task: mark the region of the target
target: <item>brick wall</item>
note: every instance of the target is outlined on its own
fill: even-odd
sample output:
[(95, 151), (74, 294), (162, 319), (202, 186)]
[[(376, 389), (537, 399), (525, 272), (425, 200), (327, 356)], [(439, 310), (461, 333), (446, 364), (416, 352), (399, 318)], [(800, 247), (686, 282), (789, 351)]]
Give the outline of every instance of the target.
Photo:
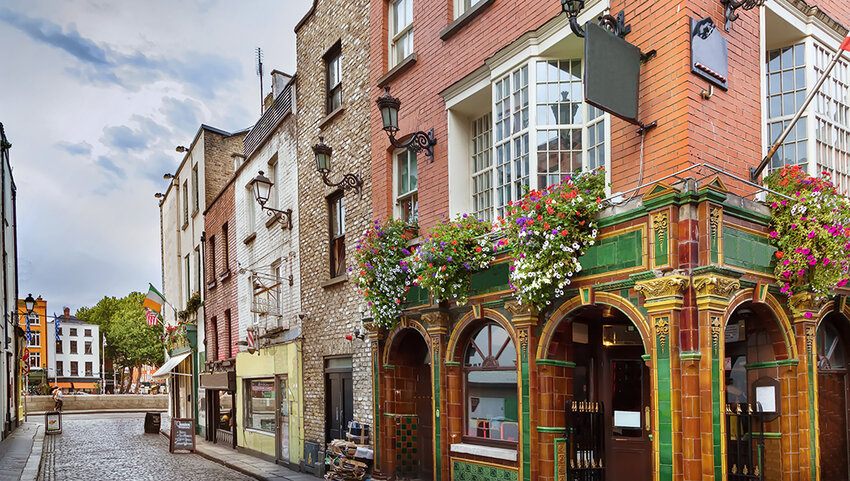
[[(237, 293), (236, 230), (234, 183), (230, 182), (212, 202), (204, 215), (206, 238), (204, 249), (204, 288), (206, 292), (205, 299), (205, 328), (207, 343), (207, 361), (227, 359), (235, 356), (238, 351), (237, 343), (239, 328), (238, 297)], [(222, 231), (227, 224), (227, 250), (225, 250), (225, 237)], [(230, 311), (230, 326), (226, 325), (226, 311)], [(212, 238), (215, 243), (215, 253), (211, 248)], [(213, 317), (217, 318), (215, 325), (211, 321)]]
[[(371, 222), (370, 132), (365, 124), (373, 110), (373, 97), (369, 85), (369, 60), (367, 47), (369, 39), (369, 0), (318, 0), (315, 4), (315, 12), (305, 20), (297, 31), (297, 74), (298, 174), (299, 219), (304, 228), (301, 232), (302, 309), (306, 314), (304, 321), (304, 424), (306, 441), (323, 443), (325, 426), (324, 359), (329, 356), (352, 355), (353, 365), (354, 419), (372, 424), (372, 383), (369, 341), (344, 340), (360, 323), (359, 311), (364, 302), (350, 279), (329, 285), (329, 223), (327, 197), (337, 190), (323, 184), (316, 171), (312, 147), (322, 134), (325, 143), (333, 148), (331, 181), (339, 181), (344, 173), (359, 173), (363, 180), (363, 197), (350, 190), (345, 192), (346, 266), (353, 266), (356, 241)], [(325, 100), (325, 67), (323, 56), (337, 41), (341, 41), (342, 97), (344, 110), (331, 119), (326, 119)]]
[(846, 28), (850, 28), (850, 9), (847, 4), (846, 0), (805, 0), (808, 4), (819, 8), (832, 18), (842, 24)]

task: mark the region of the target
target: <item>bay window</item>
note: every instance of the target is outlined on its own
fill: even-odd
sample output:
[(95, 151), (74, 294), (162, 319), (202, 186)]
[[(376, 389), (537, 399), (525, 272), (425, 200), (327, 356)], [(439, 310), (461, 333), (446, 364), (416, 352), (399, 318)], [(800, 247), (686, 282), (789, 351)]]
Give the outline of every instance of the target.
[[(806, 92), (805, 59), (805, 44), (800, 44), (768, 51), (766, 68), (767, 78), (767, 118), (768, 140), (771, 144), (776, 141), (805, 100)], [(769, 167), (773, 170), (788, 165), (799, 165), (806, 171), (808, 162), (807, 147), (807, 120), (805, 116), (800, 119), (771, 159)]]

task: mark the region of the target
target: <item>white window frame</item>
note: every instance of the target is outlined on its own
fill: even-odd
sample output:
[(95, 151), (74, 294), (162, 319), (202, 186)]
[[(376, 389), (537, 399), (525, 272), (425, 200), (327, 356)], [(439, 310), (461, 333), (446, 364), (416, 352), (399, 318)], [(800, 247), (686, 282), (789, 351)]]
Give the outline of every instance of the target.
[[(394, 151), (392, 156), (393, 162), (393, 186), (394, 208), (394, 218), (401, 219), (418, 223), (418, 158), (417, 154), (406, 149), (399, 149)], [(416, 187), (401, 193), (401, 157), (405, 155), (408, 168), (408, 186), (410, 182), (410, 165), (416, 165)], [(404, 219), (402, 203), (413, 197), (416, 197), (414, 212), (411, 219)]]
[(257, 221), (256, 217), (257, 215), (256, 200), (254, 196), (253, 184), (249, 183), (246, 187), (244, 191), (246, 210), (247, 211), (245, 216), (247, 225), (247, 231), (248, 235), (255, 233)]
[[(491, 111), (482, 116), (472, 120), (470, 133), (471, 137), (470, 155), (471, 159), (471, 188), (472, 200), (471, 207), (472, 213), (482, 220), (494, 221), (494, 169), (493, 146), (493, 125)], [(476, 188), (479, 181), (486, 185), (482, 188)]]
[(40, 344), (41, 336), (41, 332), (37, 330), (31, 330), (30, 333), (32, 338), (32, 342), (27, 344), (27, 347), (41, 347), (41, 342)]
[(484, 0), (454, 0), (454, 6), (453, 13), (454, 19), (456, 19), (465, 13), (475, 5)]
[[(391, 68), (399, 63), (405, 58), (413, 53), (413, 0), (393, 0), (390, 5), (388, 21), (389, 41), (389, 64)], [(403, 25), (396, 25), (397, 11), (400, 5), (404, 8), (404, 19), (408, 22)], [(401, 53), (405, 54), (399, 57)]]
[(275, 209), (279, 209), (279, 192), (280, 184), (277, 179), (278, 175), (278, 159), (277, 154), (274, 154), (268, 162), (268, 177), (273, 183), (269, 193), (269, 198), (267, 202), (268, 206)]

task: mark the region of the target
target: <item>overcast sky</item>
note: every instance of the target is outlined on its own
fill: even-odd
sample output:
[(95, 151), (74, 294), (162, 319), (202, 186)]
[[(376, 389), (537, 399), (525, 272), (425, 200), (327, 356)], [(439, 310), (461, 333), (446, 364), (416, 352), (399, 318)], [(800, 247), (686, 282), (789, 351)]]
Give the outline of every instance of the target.
[(89, 0), (60, 1), (4, 0), (0, 4), (0, 118), (12, 147), (10, 154), (17, 194), (20, 297), (41, 295), (48, 301), (48, 313), (93, 305), (104, 296), (120, 296), (161, 284), (159, 208), (153, 194), (168, 187), (162, 173), (174, 171), (182, 158), (174, 146), (189, 145), (201, 122), (230, 132), (250, 126), (258, 119), (260, 98), (255, 56), (256, 46), (264, 50), (265, 93), (269, 91), (269, 72), (276, 68), (288, 73), (295, 72), (295, 25), (308, 10), (312, 0), (147, 0), (143, 1)]

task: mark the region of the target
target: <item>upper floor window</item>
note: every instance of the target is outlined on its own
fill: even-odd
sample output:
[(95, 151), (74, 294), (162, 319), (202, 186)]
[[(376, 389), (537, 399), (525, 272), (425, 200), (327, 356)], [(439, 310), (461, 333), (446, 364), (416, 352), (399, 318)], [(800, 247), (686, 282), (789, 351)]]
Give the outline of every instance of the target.
[(84, 329), (84, 336), (87, 337), (92, 337), (92, 330), (90, 329)]
[(256, 228), (256, 211), (255, 200), (252, 187), (248, 186), (244, 192), (245, 203), (247, 212), (245, 216), (248, 234), (254, 233)]
[(530, 186), (529, 125), (529, 109), (528, 66), (523, 66), (494, 83), (494, 92), (495, 182), (496, 206), (501, 216), (510, 201), (521, 198)]
[(73, 354), (78, 354), (77, 341), (70, 341), (70, 353)]
[(492, 141), (491, 134), (492, 130), (490, 113), (473, 121), (472, 128), (472, 184), (473, 212), (478, 219), (492, 221), (493, 193), (493, 184), (491, 146)]
[(30, 353), (29, 359), (30, 367), (33, 368), (40, 369), (41, 367), (40, 356), (40, 352), (36, 351)]
[(69, 331), (69, 335), (72, 336), (77, 336), (77, 329), (75, 328), (70, 328)]
[(518, 436), (517, 367), (517, 353), (512, 339), (504, 328), (492, 321), (482, 327), (472, 336), (467, 345), (464, 356), (465, 430), (465, 437), (480, 441), (486, 440), (493, 444), (502, 442), (517, 443)]
[[(766, 60), (767, 86), (767, 118), (768, 139), (771, 144), (777, 140), (794, 115), (802, 106), (806, 96), (805, 44), (798, 45), (768, 51)], [(771, 170), (783, 167), (785, 165), (800, 165), (805, 171), (808, 162), (807, 147), (807, 117), (801, 117), (772, 158), (770, 164)]]
[(189, 213), (189, 208), (188, 185), (188, 181), (184, 181), (183, 188), (183, 209), (184, 225), (188, 225)]
[(92, 342), (90, 341), (86, 341), (84, 345), (84, 354), (92, 354)]
[(390, 6), (390, 66), (394, 66), (413, 53), (413, 30), (412, 26), (413, 14), (413, 0), (394, 0)]
[(341, 107), (341, 43), (337, 42), (324, 56), (326, 71), (326, 112), (330, 113)]
[(29, 334), (29, 342), (27, 342), (27, 346), (30, 347), (39, 347), (41, 346), (40, 337), (40, 331), (31, 331)]
[(59, 354), (63, 354), (63, 340), (62, 342), (61, 340), (56, 342), (56, 353)]
[(474, 5), (478, 3), (483, 0), (455, 0), (454, 9), (454, 18), (457, 18), (463, 14), (467, 11)]
[[(838, 61), (831, 72), (829, 78), (817, 93), (814, 103), (816, 157), (818, 166), (817, 171), (828, 171), (832, 173), (833, 180), (843, 192), (850, 187), (850, 65), (845, 59), (846, 55)], [(816, 42), (814, 48), (814, 71), (817, 78), (821, 77), (834, 53)]]
[(277, 177), (278, 165), (278, 158), (276, 153), (268, 162), (268, 177), (273, 183), (273, 185), (269, 192), (269, 198), (267, 201), (267, 206), (277, 209), (279, 208), (278, 195), (278, 187), (279, 185)]
[(188, 299), (191, 295), (191, 268), (190, 255), (186, 254), (184, 258), (185, 280), (186, 295), (185, 299), (189, 300)]
[(209, 237), (209, 251), (211, 272), (211, 278), (209, 279), (210, 283), (216, 279), (216, 250), (215, 235)]
[(193, 212), (197, 212), (199, 209), (199, 186), (198, 165), (195, 165), (192, 171), (193, 196), (193, 202), (194, 208)]
[(229, 269), (229, 237), (228, 224), (224, 223), (222, 226), (222, 231), (221, 235), (222, 239), (222, 248), (223, 260), (222, 271), (226, 273)]
[(202, 271), (200, 250), (200, 246), (197, 246), (194, 251), (195, 276), (196, 286), (197, 291), (200, 292), (202, 288)]
[(59, 376), (64, 376), (64, 365), (63, 361), (56, 361), (56, 375)]
[(345, 270), (345, 210), (343, 193), (340, 192), (330, 197), (328, 201), (330, 223), (329, 227), (330, 247), (330, 274), (332, 278), (343, 275)]
[(417, 157), (415, 153), (405, 149), (395, 154), (395, 169), (397, 174), (396, 193), (396, 205), (398, 206), (399, 218), (409, 224), (413, 224), (418, 222), (418, 188)]

